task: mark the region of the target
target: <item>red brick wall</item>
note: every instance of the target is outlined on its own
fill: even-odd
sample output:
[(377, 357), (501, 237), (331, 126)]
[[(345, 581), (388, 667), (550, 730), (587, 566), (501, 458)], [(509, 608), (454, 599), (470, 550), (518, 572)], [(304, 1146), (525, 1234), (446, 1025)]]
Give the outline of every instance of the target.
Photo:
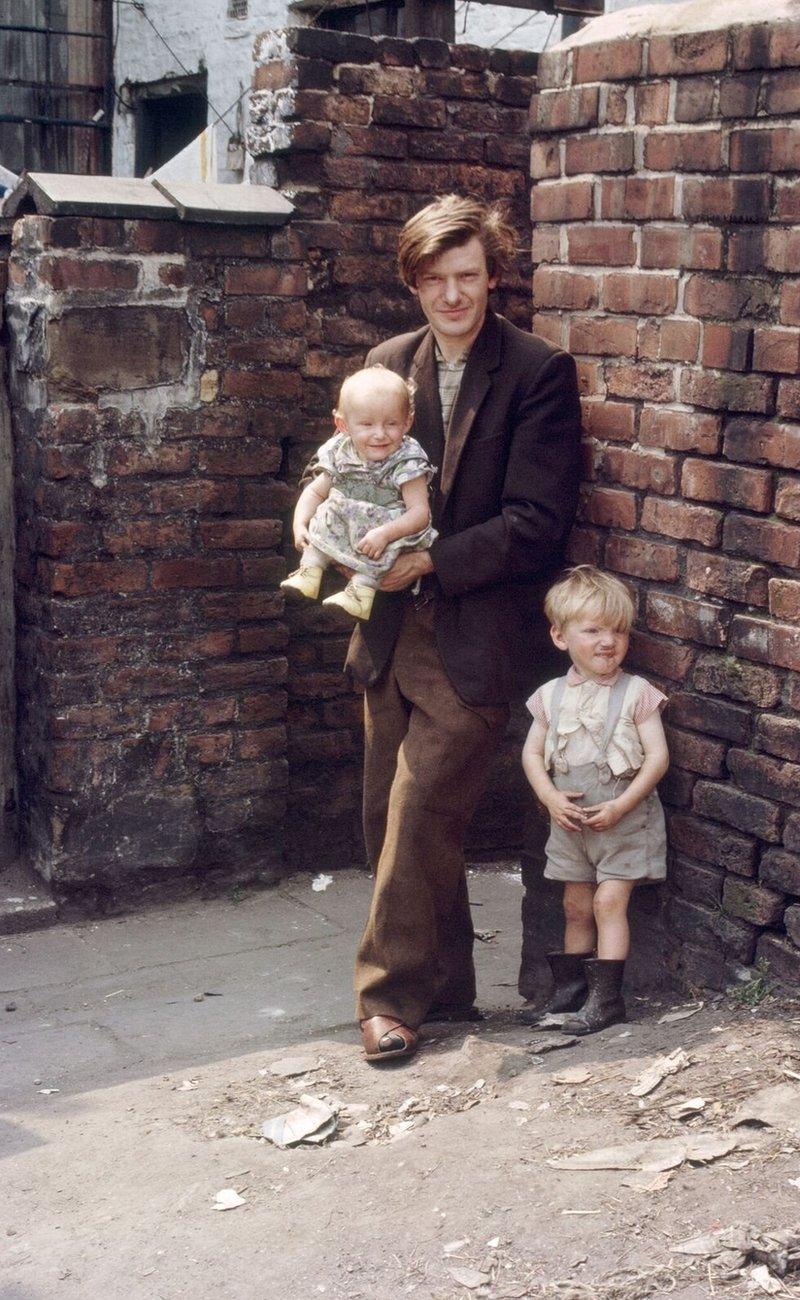
[(800, 278), (800, 48), (800, 25), (765, 25), (696, 35), (631, 39), (545, 54), (532, 110), (535, 329), (579, 357), (586, 423), (586, 490), (573, 544), (573, 558), (599, 563), (631, 582), (639, 607), (632, 662), (668, 690), (672, 769), (666, 783), (673, 857), (668, 922), (677, 941), (676, 968), (691, 980), (721, 986), (734, 966), (763, 956), (785, 980), (800, 979), (800, 627)]
[[(368, 348), (384, 338), (425, 323), (411, 295), (397, 282), (395, 249), (402, 222), (437, 194), (453, 191), (506, 201), (520, 233), (520, 261), (498, 297), (498, 307), (527, 328), (530, 324), (528, 176), (529, 160), (528, 113), (536, 59), (528, 53), (488, 50), (430, 40), (375, 39), (307, 28), (267, 34), (257, 42), (249, 147), (255, 156), (253, 180), (278, 186), (298, 207), (290, 235), (297, 257), (309, 270), (309, 289), (304, 301), (307, 350), (300, 364), (301, 384), (285, 444), (285, 472), (293, 490), (309, 453), (331, 433), (330, 415), (342, 377), (360, 365)], [(287, 611), (290, 634), (289, 716), (291, 817), (287, 826), (290, 860), (300, 864), (360, 861), (361, 700), (347, 689), (340, 672), (350, 625), (340, 616), (310, 608)], [(475, 849), (502, 850), (520, 845), (524, 800), (516, 741), (495, 769), (490, 792), (477, 819), (472, 839)], [(258, 310), (259, 285), (254, 283), (254, 311)]]
[[(281, 865), (286, 792), (286, 633), (276, 584), (285, 569), (278, 551), (289, 493), (278, 477), (291, 406), (302, 388), (296, 368), (307, 274), (283, 231), (214, 228), (167, 222), (29, 217), (15, 224), (7, 305), (13, 389), (17, 526), (18, 757), (23, 804), (22, 845), (41, 872), (72, 892), (128, 888), (132, 895), (171, 876), (272, 875)], [(255, 304), (249, 295), (254, 278), (262, 291)]]

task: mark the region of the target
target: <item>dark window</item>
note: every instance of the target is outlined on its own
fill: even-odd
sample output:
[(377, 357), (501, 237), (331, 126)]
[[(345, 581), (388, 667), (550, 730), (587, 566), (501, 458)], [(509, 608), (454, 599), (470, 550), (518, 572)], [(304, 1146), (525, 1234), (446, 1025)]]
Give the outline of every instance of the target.
[(208, 122), (208, 107), (206, 95), (206, 73), (199, 76), (135, 87), (131, 96), (136, 111), (136, 146), (135, 175), (144, 176), (173, 157), (204, 130)]
[(233, 19), (243, 19), (248, 17), (248, 0), (228, 0), (228, 18)]
[(371, 5), (360, 4), (347, 7), (327, 10), (317, 18), (315, 25), (332, 29), (353, 32), (366, 35), (402, 35), (402, 0), (372, 0)]

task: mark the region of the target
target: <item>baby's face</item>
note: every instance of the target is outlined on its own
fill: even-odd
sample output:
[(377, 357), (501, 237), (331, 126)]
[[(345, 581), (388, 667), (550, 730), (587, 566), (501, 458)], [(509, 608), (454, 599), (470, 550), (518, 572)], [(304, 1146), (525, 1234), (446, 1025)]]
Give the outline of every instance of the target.
[(628, 632), (612, 628), (589, 612), (569, 621), (560, 628), (552, 628), (551, 633), (554, 643), (561, 649), (567, 651), (573, 664), (584, 676), (594, 679), (607, 676), (621, 666), (627, 652), (629, 639)]
[(336, 417), (337, 429), (349, 435), (360, 458), (369, 462), (377, 462), (386, 459), (395, 451), (410, 428), (412, 422), (407, 404), (400, 393), (376, 391), (362, 391), (348, 398), (346, 406)]

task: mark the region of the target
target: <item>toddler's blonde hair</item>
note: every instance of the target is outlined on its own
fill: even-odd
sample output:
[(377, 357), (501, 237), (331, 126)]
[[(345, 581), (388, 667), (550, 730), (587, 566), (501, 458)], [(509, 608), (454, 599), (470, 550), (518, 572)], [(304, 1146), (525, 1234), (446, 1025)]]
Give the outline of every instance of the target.
[(552, 626), (560, 631), (568, 623), (586, 614), (596, 617), (600, 622), (616, 631), (628, 632), (633, 622), (635, 611), (633, 601), (627, 589), (620, 580), (589, 565), (578, 565), (567, 571), (565, 575), (548, 590), (545, 600), (545, 614)]
[(357, 399), (360, 394), (381, 391), (402, 398), (407, 414), (413, 418), (415, 385), (390, 369), (380, 364), (376, 364), (357, 371), (345, 378), (340, 389), (334, 415), (346, 420), (345, 409), (349, 400)]

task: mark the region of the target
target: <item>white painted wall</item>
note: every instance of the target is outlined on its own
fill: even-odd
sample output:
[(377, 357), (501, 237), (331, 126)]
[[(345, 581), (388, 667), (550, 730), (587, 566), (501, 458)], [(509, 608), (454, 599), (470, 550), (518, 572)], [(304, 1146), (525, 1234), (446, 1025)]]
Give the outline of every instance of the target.
[[(253, 37), (267, 29), (297, 24), (297, 17), (289, 14), (288, 0), (249, 0), (247, 19), (228, 19), (228, 0), (144, 0), (145, 10), (153, 25), (130, 3), (116, 5), (117, 27), (115, 78), (118, 91), (128, 82), (135, 84), (153, 82), (208, 70), (208, 98), (233, 132), (237, 126), (237, 110), (232, 105), (251, 78)], [(483, 5), (474, 0), (458, 0), (456, 12), (456, 41), (503, 48), (539, 50), (558, 41), (561, 27), (550, 15), (503, 6)], [(116, 101), (113, 141), (113, 174), (134, 175), (134, 115)], [(227, 147), (230, 131), (217, 124), (217, 145), (220, 181), (236, 181), (242, 177), (227, 168)], [(621, 7), (620, 0), (606, 0), (614, 7)], [(209, 108), (208, 123), (215, 122), (215, 115)], [(243, 103), (246, 123), (246, 99)]]

